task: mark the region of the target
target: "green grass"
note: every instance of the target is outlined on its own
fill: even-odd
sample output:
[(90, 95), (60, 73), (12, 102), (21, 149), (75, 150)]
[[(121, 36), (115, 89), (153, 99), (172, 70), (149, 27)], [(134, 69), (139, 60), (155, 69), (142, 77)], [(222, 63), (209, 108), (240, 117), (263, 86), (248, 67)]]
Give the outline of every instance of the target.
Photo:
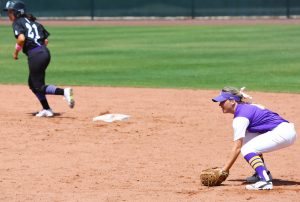
[[(282, 92), (300, 92), (300, 30), (298, 25), (249, 25), (245, 26), (227, 25), (225, 26), (186, 26), (110, 27), (57, 27), (53, 26), (47, 27), (51, 34), (49, 47), (52, 54), (52, 60), (47, 72), (47, 83), (62, 85), (127, 86), (144, 87), (209, 89), (219, 89), (227, 85), (240, 87), (245, 86), (251, 90)], [(15, 41), (11, 28), (7, 26), (0, 26), (1, 33), (0, 50), (0, 64), (1, 68), (0, 83), (26, 84), (28, 72), (27, 61), (24, 55), (17, 61), (12, 60), (12, 53)]]

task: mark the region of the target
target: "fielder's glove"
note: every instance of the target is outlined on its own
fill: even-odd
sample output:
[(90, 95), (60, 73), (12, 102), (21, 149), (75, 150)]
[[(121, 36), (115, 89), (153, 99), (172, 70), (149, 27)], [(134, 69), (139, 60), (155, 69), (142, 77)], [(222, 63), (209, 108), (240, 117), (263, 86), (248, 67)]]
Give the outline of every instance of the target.
[(200, 177), (201, 183), (205, 186), (217, 186), (221, 185), (222, 182), (226, 180), (226, 179), (229, 175), (229, 172), (226, 172), (222, 170), (222, 169), (218, 167), (216, 167), (212, 168), (206, 169), (201, 172)]

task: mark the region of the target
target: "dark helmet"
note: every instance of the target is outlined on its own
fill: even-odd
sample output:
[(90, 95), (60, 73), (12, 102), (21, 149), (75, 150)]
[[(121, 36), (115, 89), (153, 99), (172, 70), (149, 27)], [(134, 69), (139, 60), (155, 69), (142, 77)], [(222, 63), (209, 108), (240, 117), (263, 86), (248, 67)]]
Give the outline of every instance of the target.
[(5, 9), (4, 7), (3, 11), (13, 10), (14, 12), (15, 17), (19, 17), (24, 14), (25, 14), (25, 4), (21, 1), (8, 1), (6, 4)]

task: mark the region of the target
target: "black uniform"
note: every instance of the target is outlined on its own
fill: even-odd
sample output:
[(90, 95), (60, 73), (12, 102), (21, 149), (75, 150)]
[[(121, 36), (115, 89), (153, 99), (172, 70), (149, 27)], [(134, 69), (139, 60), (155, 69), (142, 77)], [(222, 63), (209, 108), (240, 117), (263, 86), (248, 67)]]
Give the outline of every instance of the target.
[[(13, 28), (16, 39), (20, 34), (24, 34), (25, 38), (25, 42), (23, 47), (23, 51), (28, 57), (29, 70), (29, 74), (28, 83), (31, 90), (36, 94), (45, 94), (45, 71), (50, 61), (51, 56), (49, 51), (45, 45), (45, 39), (47, 39), (50, 34), (42, 25), (36, 22), (33, 22), (24, 17), (16, 19), (13, 24)], [(38, 97), (42, 96), (37, 95)]]
[(51, 58), (50, 53), (48, 49), (45, 45), (45, 39), (47, 39), (50, 34), (42, 25), (35, 21), (31, 21), (25, 17), (20, 17), (13, 22), (13, 26), (14, 34), (17, 39), (20, 34), (23, 34), (25, 37), (25, 42), (23, 46), (23, 52), (27, 55), (28, 59), (29, 71), (28, 84), (30, 88), (37, 97), (45, 110), (50, 108), (47, 101), (45, 95), (47, 94), (64, 95), (64, 90), (60, 88), (56, 88), (55, 86), (49, 86), (45, 85), (45, 73)]
[(44, 45), (45, 38), (46, 40), (50, 34), (49, 33), (42, 25), (37, 22), (33, 22), (24, 17), (20, 17), (22, 18), (17, 18), (13, 23), (13, 28), (16, 39), (20, 34), (24, 34), (25, 38), (26, 38), (25, 43), (23, 47), (23, 52), (28, 55), (28, 51), (29, 51), (33, 49)]

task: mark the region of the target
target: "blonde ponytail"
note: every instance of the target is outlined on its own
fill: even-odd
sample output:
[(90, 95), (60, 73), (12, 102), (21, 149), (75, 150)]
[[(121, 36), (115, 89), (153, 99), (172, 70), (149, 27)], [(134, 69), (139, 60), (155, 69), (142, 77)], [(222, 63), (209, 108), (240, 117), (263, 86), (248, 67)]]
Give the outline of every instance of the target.
[(245, 88), (246, 87), (244, 87), (239, 90), (237, 88), (229, 86), (227, 86), (222, 89), (222, 92), (227, 92), (231, 93), (231, 94), (239, 97), (240, 99), (241, 100), (237, 103), (251, 104), (252, 102), (252, 97), (243, 92)]

